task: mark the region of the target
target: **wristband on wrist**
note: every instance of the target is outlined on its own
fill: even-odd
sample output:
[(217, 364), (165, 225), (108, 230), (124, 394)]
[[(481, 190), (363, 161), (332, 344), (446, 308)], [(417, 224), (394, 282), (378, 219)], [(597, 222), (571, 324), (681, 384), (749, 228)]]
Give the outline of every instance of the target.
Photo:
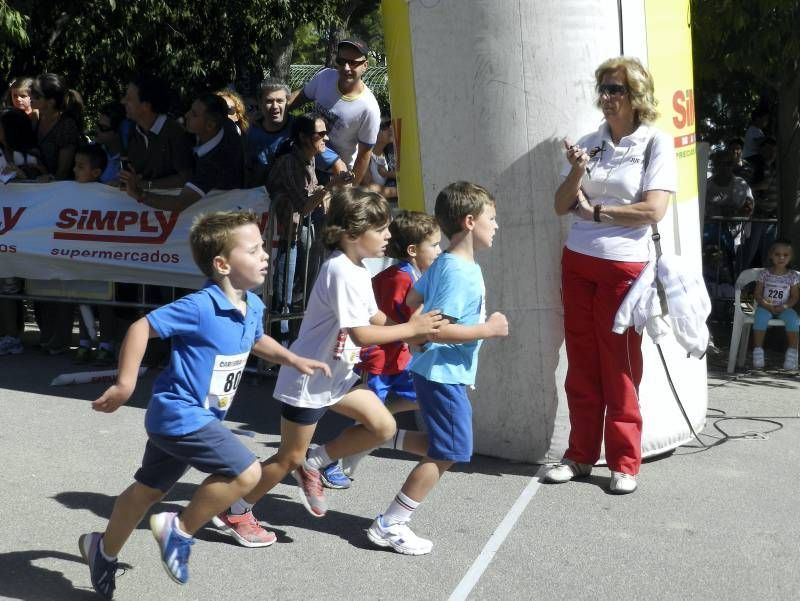
[(602, 204), (598, 204), (594, 206), (593, 211), (593, 220), (598, 223), (601, 222), (601, 215), (600, 215)]

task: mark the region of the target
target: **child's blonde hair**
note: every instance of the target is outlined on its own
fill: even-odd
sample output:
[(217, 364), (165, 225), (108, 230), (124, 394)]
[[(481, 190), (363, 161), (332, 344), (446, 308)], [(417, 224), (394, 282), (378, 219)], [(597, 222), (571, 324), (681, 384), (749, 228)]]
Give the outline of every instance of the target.
[(387, 201), (380, 194), (360, 188), (344, 188), (335, 192), (332, 196), (322, 235), (322, 241), (329, 250), (339, 249), (343, 236), (357, 237), (371, 229), (380, 229), (388, 225), (391, 219), (391, 212)]
[(385, 254), (391, 258), (403, 260), (408, 258), (408, 246), (413, 245), (419, 245), (440, 229), (433, 216), (422, 212), (402, 211), (394, 217), (389, 227), (391, 235)]
[(258, 224), (258, 220), (255, 214), (251, 212), (222, 211), (198, 215), (193, 222), (190, 232), (190, 245), (194, 261), (203, 274), (213, 279), (215, 275), (213, 268), (213, 259), (217, 256), (227, 256), (234, 244), (233, 232), (239, 227), (250, 224)]

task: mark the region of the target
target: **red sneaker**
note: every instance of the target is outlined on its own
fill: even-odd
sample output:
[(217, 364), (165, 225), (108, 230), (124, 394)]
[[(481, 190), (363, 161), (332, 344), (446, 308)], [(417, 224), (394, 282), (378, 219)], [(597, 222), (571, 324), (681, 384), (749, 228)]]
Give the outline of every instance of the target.
[(227, 511), (223, 511), (212, 519), (212, 523), (223, 533), (228, 535), (235, 539), (240, 545), (251, 548), (261, 547), (265, 547), (273, 544), (277, 538), (274, 533), (263, 528), (258, 522), (251, 511), (241, 515), (232, 515), (227, 513)]
[(292, 475), (297, 482), (301, 501), (311, 515), (319, 518), (324, 517), (327, 511), (327, 504), (319, 470), (311, 468), (307, 468), (301, 465), (298, 469), (292, 472)]

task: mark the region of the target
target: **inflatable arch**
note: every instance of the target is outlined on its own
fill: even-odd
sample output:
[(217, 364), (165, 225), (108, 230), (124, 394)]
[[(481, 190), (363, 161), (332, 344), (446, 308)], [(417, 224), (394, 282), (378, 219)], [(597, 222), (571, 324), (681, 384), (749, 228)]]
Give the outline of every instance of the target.
[[(674, 136), (679, 168), (679, 190), (660, 228), (664, 251), (678, 253), (701, 265), (697, 196), (689, 0), (418, 0), (383, 0), (392, 110), (398, 147), (401, 197), (404, 208), (432, 210), (436, 192), (449, 182), (466, 178), (486, 186), (497, 196), (500, 228), (493, 250), (479, 256), (487, 284), (487, 310), (501, 310), (510, 318), (512, 337), (488, 343), (482, 351), (477, 387), (473, 394), (476, 452), (526, 462), (556, 461), (565, 450), (569, 426), (563, 387), (566, 365), (560, 297), (560, 257), (568, 222), (555, 216), (552, 207), (565, 135), (573, 140), (597, 127), (602, 117), (594, 105), (593, 71), (604, 59), (621, 54), (638, 56), (653, 72), (661, 115), (657, 125)], [(690, 440), (690, 432), (672, 396), (655, 346), (646, 335), (643, 340), (645, 369), (639, 397), (644, 421), (643, 455), (660, 454)], [(679, 394), (696, 431), (704, 425), (707, 405), (706, 361), (688, 358), (671, 338), (662, 347)]]

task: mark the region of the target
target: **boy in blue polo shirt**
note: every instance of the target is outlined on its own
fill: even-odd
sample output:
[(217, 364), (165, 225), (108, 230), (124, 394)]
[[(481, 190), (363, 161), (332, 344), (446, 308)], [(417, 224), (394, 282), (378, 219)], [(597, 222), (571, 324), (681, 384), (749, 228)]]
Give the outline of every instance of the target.
[(413, 309), (422, 304), (425, 310), (438, 308), (450, 323), (441, 327), (433, 342), (426, 343), (422, 353), (414, 355), (410, 366), (419, 407), (428, 433), (407, 432), (400, 449), (423, 456), (387, 510), (376, 518), (366, 533), (371, 542), (380, 547), (389, 547), (402, 554), (419, 555), (431, 552), (432, 542), (418, 536), (407, 526), (414, 511), (430, 492), (444, 473), (456, 462), (469, 462), (472, 454), (472, 411), (465, 387), (475, 384), (479, 346), (484, 338), (508, 336), (508, 322), (502, 313), (497, 312), (485, 319), (485, 288), (480, 266), (474, 262), (474, 251), (490, 248), (497, 228), (495, 202), (490, 193), (480, 186), (466, 182), (456, 182), (443, 189), (436, 198), (435, 216), (443, 233), (449, 238), (449, 246), (414, 285), (406, 298), (407, 305)]
[(203, 289), (157, 309), (131, 325), (120, 351), (118, 381), (91, 404), (96, 411), (113, 412), (128, 400), (135, 387), (138, 371), (149, 338), (172, 339), (171, 362), (156, 380), (145, 417), (148, 439), (141, 465), (132, 484), (117, 499), (105, 533), (93, 532), (79, 537), (80, 552), (89, 565), (92, 584), (97, 593), (109, 599), (113, 596), (118, 553), (151, 506), (161, 500), (189, 466), (209, 474), (182, 513), (158, 513), (150, 517), (151, 530), (159, 545), (162, 562), (170, 578), (183, 585), (188, 581), (188, 560), (195, 532), (218, 513), (256, 486), (262, 473), (256, 457), (221, 422), (230, 406), (251, 352), (272, 362), (289, 365), (310, 376), (316, 368), (330, 375), (329, 368), (323, 363), (297, 356), (263, 333), (263, 302), (248, 290), (261, 285), (266, 275), (268, 258), (255, 216), (249, 213), (221, 212), (200, 216), (192, 226), (190, 242), (195, 263), (210, 279)]

